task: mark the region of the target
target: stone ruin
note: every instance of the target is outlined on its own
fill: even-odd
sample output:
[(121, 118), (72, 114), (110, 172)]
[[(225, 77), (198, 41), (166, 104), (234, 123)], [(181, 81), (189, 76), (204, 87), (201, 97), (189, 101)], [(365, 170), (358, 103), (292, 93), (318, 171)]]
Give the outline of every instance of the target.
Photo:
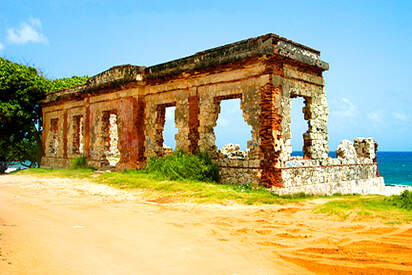
[[(160, 157), (171, 152), (171, 148), (165, 147), (163, 143), (163, 132), (166, 108), (175, 106), (176, 149), (191, 153), (207, 152), (221, 168), (221, 184), (250, 184), (266, 186), (278, 194), (302, 192), (319, 194), (346, 193), (382, 193), (384, 186), (383, 178), (379, 176), (375, 153), (377, 146), (372, 138), (357, 138), (354, 142), (343, 141), (337, 150), (337, 158), (329, 157), (327, 124), (328, 108), (324, 86), (323, 72), (329, 69), (329, 65), (320, 59), (320, 52), (274, 34), (268, 34), (197, 53), (191, 56), (149, 67), (126, 65), (114, 67), (89, 79), (85, 85), (50, 93), (41, 103), (43, 110), (43, 147), (45, 153), (41, 163), (42, 167), (62, 168), (70, 167), (70, 160), (77, 156), (85, 156), (90, 166), (101, 169), (143, 169), (150, 157)], [(248, 142), (248, 149), (240, 155), (233, 151), (225, 155), (216, 147), (214, 130), (222, 101), (230, 99), (240, 99), (244, 119), (251, 128), (252, 139)], [(303, 157), (291, 157), (291, 98), (304, 98), (303, 116), (309, 124), (304, 136)]]

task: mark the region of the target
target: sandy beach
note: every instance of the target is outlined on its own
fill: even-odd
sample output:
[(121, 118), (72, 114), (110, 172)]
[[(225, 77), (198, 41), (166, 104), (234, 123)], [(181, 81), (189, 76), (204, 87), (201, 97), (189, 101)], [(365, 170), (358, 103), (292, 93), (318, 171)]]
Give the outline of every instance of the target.
[(144, 201), (138, 192), (129, 192), (81, 180), (50, 178), (46, 179), (30, 176), (2, 175), (0, 179), (0, 231), (4, 233), (0, 237), (0, 274), (313, 274), (344, 274), (348, 273), (377, 274), (412, 274), (412, 224), (386, 225), (376, 220), (360, 221), (351, 219), (343, 220), (321, 214), (314, 214), (312, 209), (326, 200), (321, 199), (287, 205), (255, 206), (176, 203), (163, 203), (159, 201)]

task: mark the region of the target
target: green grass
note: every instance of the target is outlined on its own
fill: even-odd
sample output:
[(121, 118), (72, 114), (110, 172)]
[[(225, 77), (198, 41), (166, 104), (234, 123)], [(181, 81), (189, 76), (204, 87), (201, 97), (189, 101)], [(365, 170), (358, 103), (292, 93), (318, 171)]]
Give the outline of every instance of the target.
[(389, 198), (382, 196), (368, 196), (335, 194), (334, 196), (320, 196), (306, 195), (302, 193), (291, 195), (279, 196), (262, 187), (255, 187), (251, 185), (223, 185), (211, 182), (211, 183), (192, 180), (170, 180), (156, 174), (151, 174), (144, 170), (130, 170), (122, 172), (97, 173), (92, 169), (46, 169), (36, 168), (23, 170), (13, 173), (20, 175), (30, 175), (44, 177), (56, 177), (86, 179), (100, 184), (104, 184), (118, 188), (142, 191), (142, 195), (144, 199), (162, 202), (188, 202), (229, 204), (236, 203), (250, 205), (273, 204), (284, 204), (318, 198), (327, 198), (331, 200), (314, 208), (314, 212), (337, 216), (343, 219), (361, 220), (366, 219), (379, 219), (388, 224), (396, 224), (408, 222), (412, 222), (412, 210), (403, 208), (402, 205), (409, 205), (409, 194), (403, 196), (393, 196)]
[(36, 168), (22, 170), (14, 173), (20, 175), (30, 175), (44, 177), (57, 177), (87, 179), (93, 182), (104, 184), (123, 189), (131, 189), (143, 191), (142, 196), (147, 199), (163, 201), (182, 201), (203, 203), (204, 202), (225, 204), (236, 203), (252, 205), (257, 204), (282, 204), (310, 199), (315, 197), (301, 194), (282, 196), (275, 195), (265, 188), (261, 187), (254, 187), (251, 185), (225, 185), (209, 182), (211, 183), (192, 180), (169, 180), (156, 174), (151, 174), (144, 170), (130, 170), (122, 172), (114, 172), (97, 174), (91, 169), (49, 169)]
[(87, 161), (85, 157), (76, 157), (71, 160), (71, 167), (75, 169), (81, 169), (90, 168), (87, 165)]
[(45, 177), (51, 177), (72, 178), (79, 178), (77, 179), (89, 178), (93, 175), (95, 170), (93, 169), (88, 168), (76, 169), (71, 168), (69, 169), (51, 169), (37, 168), (33, 168), (31, 169), (25, 169), (14, 172), (11, 174), (24, 175), (31, 175)]
[(298, 201), (307, 198), (303, 196), (282, 197), (273, 194), (265, 188), (258, 187), (254, 187), (250, 185), (243, 186), (235, 185), (223, 185), (211, 182), (211, 183), (192, 180), (171, 180), (165, 179), (157, 175), (150, 174), (145, 171), (139, 171), (132, 170), (124, 172), (105, 173), (95, 178), (95, 182), (113, 186), (124, 189), (140, 189), (145, 191), (143, 196), (148, 198), (169, 201), (186, 201), (202, 203), (204, 202), (225, 204), (233, 202), (244, 204), (280, 204), (292, 201)]
[(217, 165), (213, 163), (210, 157), (205, 153), (199, 153), (194, 155), (186, 153), (182, 151), (177, 151), (171, 154), (161, 157), (151, 158), (147, 164), (147, 171), (152, 174), (155, 174), (170, 180), (182, 180), (186, 179), (198, 181), (215, 182), (219, 182), (219, 169)]
[(412, 222), (412, 209), (407, 209), (399, 207), (393, 200), (397, 201), (396, 196), (392, 196), (388, 198), (384, 196), (360, 196), (358, 197), (340, 199), (336, 199), (319, 206), (313, 210), (317, 213), (324, 213), (337, 216), (343, 219), (363, 220), (368, 219), (375, 219), (377, 218), (388, 224), (396, 224), (408, 222)]

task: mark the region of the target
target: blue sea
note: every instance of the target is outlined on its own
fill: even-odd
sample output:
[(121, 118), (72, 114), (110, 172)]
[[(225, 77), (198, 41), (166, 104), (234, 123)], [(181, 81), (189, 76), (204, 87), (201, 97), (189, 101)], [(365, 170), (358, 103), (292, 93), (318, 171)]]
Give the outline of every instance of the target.
[(377, 155), (378, 169), (380, 174), (384, 177), (386, 186), (391, 184), (398, 185), (408, 185), (412, 186), (412, 152), (379, 152), (378, 150)]
[[(380, 174), (384, 177), (386, 185), (408, 185), (412, 186), (412, 152), (381, 152), (377, 152), (378, 169)], [(303, 156), (303, 152), (293, 152), (292, 155), (297, 156)], [(336, 157), (336, 152), (331, 152), (328, 154), (332, 157)], [(16, 165), (12, 165), (10, 166), (22, 169), (23, 167)]]

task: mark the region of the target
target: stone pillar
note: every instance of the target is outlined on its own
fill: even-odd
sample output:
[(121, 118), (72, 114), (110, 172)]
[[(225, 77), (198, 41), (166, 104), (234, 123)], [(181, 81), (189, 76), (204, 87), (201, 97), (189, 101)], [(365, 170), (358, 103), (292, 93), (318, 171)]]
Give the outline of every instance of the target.
[(144, 155), (146, 159), (149, 159), (153, 157), (157, 157), (158, 156), (158, 152), (160, 151), (157, 144), (156, 131), (157, 133), (157, 118), (158, 114), (157, 109), (157, 105), (151, 100), (150, 100), (146, 102), (145, 115), (145, 120), (146, 126), (144, 130), (145, 136), (145, 153)]
[(90, 118), (90, 99), (91, 98), (87, 97), (84, 99), (85, 109), (84, 128), (83, 138), (84, 140), (84, 156), (89, 160), (91, 156), (90, 153), (90, 128), (91, 119)]
[(275, 79), (268, 83), (261, 88), (261, 100), (260, 104), (261, 110), (259, 119), (260, 129), (259, 133), (260, 141), (260, 166), (262, 170), (261, 175), (260, 183), (268, 187), (273, 186), (281, 187), (283, 183), (281, 174), (281, 170), (278, 166), (280, 153), (282, 148), (281, 123), (282, 118), (280, 114), (280, 107), (275, 105), (280, 105), (282, 86), (280, 82), (277, 82)]
[(67, 110), (64, 111), (63, 122), (63, 158), (67, 158), (67, 152), (68, 132), (68, 117)]
[(249, 87), (243, 91), (241, 100), (240, 105), (242, 112), (243, 117), (246, 122), (252, 129), (252, 139), (248, 141), (247, 146), (249, 151), (247, 156), (249, 160), (259, 159), (259, 153), (258, 151), (260, 143), (260, 135), (259, 137), (260, 128), (259, 119), (261, 111), (261, 106), (260, 104), (261, 100), (261, 96), (258, 88), (253, 87)]
[(182, 150), (189, 153), (191, 144), (189, 138), (189, 132), (190, 134), (189, 125), (189, 109), (190, 107), (189, 102), (189, 98), (187, 93), (183, 93), (176, 97), (175, 123), (175, 126), (178, 131), (175, 137), (176, 143), (176, 150)]
[(135, 116), (134, 116), (136, 128), (137, 138), (137, 169), (142, 169), (145, 165), (145, 111), (145, 102), (144, 97), (139, 97), (136, 102), (136, 109)]
[(213, 128), (216, 126), (217, 119), (220, 112), (220, 107), (219, 103), (214, 98), (212, 93), (212, 95), (206, 91), (200, 95), (199, 103), (200, 105), (199, 112), (200, 110), (199, 125), (199, 151), (208, 153), (211, 157), (215, 157), (217, 153), (217, 147), (215, 144), (215, 136)]
[(189, 104), (189, 119), (188, 123), (189, 131), (189, 135), (188, 137), (190, 142), (189, 151), (190, 152), (194, 154), (198, 152), (199, 150), (199, 118), (200, 110), (199, 97), (197, 93), (195, 94), (197, 95), (190, 96), (188, 100)]
[[(142, 133), (144, 126), (143, 116), (137, 116), (142, 113), (142, 102), (138, 102), (134, 97), (121, 98), (118, 103), (119, 109), (117, 113), (118, 137), (118, 149), (120, 153), (120, 160), (116, 167), (117, 170), (133, 169), (140, 168), (141, 164), (139, 162), (143, 153), (142, 150), (144, 139), (142, 142)], [(140, 129), (137, 127), (140, 126)]]
[(329, 147), (328, 146), (327, 117), (328, 119), (328, 107), (326, 99), (326, 95), (322, 89), (321, 93), (316, 94), (309, 98), (307, 96), (305, 99), (304, 116), (308, 123), (309, 129), (304, 135), (304, 157), (315, 160), (324, 160), (328, 158)]
[(110, 113), (99, 108), (98, 104), (94, 104), (90, 106), (90, 138), (90, 161), (93, 166), (98, 168), (104, 166), (109, 166), (109, 163), (107, 159), (105, 154), (107, 129)]

